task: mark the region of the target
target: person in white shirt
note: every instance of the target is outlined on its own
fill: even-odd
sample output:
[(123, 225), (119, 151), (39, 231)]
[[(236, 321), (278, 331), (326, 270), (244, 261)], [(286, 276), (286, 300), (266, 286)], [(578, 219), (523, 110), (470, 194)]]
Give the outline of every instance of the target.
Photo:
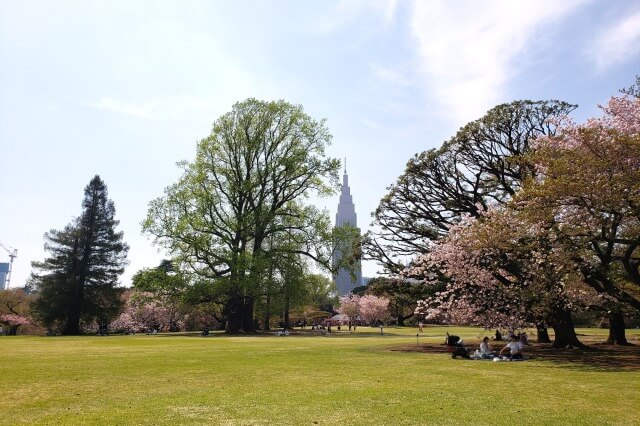
[(511, 334), (510, 341), (500, 352), (501, 357), (505, 351), (509, 350), (509, 352), (506, 356), (510, 359), (523, 359), (522, 350), (524, 346), (519, 340), (517, 336)]
[(484, 358), (493, 358), (496, 354), (492, 349), (491, 345), (489, 343), (489, 337), (485, 336), (482, 341), (480, 345), (479, 352), (481, 357)]

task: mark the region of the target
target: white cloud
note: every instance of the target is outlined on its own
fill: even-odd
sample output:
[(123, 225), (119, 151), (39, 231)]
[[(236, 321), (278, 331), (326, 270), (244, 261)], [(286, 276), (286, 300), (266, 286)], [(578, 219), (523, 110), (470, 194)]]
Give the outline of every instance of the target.
[(89, 102), (87, 105), (94, 108), (103, 109), (140, 118), (151, 119), (157, 119), (149, 104), (143, 104), (129, 103), (108, 97), (102, 97), (96, 102)]
[(378, 122), (371, 120), (367, 118), (363, 118), (362, 120), (361, 118), (361, 124), (364, 126), (377, 131), (380, 130), (386, 130), (386, 127), (382, 126)]
[[(205, 115), (210, 117), (210, 111), (215, 111), (220, 107), (219, 103), (212, 100), (188, 96), (169, 96), (167, 97), (158, 97), (141, 102), (135, 102), (125, 101), (109, 97), (101, 97), (98, 101), (90, 102), (87, 105), (94, 108), (102, 109), (144, 119), (155, 120), (187, 120)], [(225, 108), (229, 105), (221, 105)]]
[(357, 19), (362, 17), (362, 12), (371, 10), (376, 17), (382, 17), (384, 24), (388, 25), (394, 20), (398, 4), (398, 0), (378, 0), (374, 1), (368, 0), (341, 0), (327, 13), (323, 14), (315, 23), (311, 29), (319, 33), (326, 34), (330, 33), (353, 22)]
[(395, 16), (398, 4), (398, 0), (389, 0), (387, 1), (382, 1), (381, 6), (383, 11), (383, 15), (386, 23), (388, 23), (392, 22)]
[(425, 77), (425, 87), (429, 97), (437, 100), (445, 117), (459, 125), (480, 117), (485, 111), (503, 99), (506, 83), (521, 70), (517, 60), (540, 37), (543, 29), (556, 24), (586, 1), (574, 0), (559, 2), (552, 0), (529, 2), (498, 0), (481, 2), (473, 0), (452, 2), (442, 1), (414, 1), (410, 24), (412, 33), (417, 43), (417, 56), (419, 69)]
[(640, 53), (640, 11), (639, 11), (618, 21), (613, 25), (600, 32), (596, 40), (592, 45), (593, 49), (588, 52), (595, 63), (598, 70), (602, 71), (610, 67), (624, 62), (633, 58)]
[(371, 64), (370, 67), (374, 77), (381, 81), (389, 83), (398, 86), (410, 86), (412, 83), (411, 79), (407, 76), (405, 71), (398, 68), (394, 68), (382, 66), (381, 65)]

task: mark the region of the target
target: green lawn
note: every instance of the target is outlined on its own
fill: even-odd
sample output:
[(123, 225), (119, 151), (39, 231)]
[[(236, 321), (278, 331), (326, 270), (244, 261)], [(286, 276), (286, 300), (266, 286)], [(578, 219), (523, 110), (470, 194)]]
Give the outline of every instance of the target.
[[(536, 359), (524, 362), (507, 363), (453, 360), (448, 355), (390, 350), (416, 344), (416, 329), (387, 328), (385, 337), (376, 329), (362, 327), (354, 334), (344, 332), (328, 336), (274, 336), (230, 337), (219, 335), (208, 337), (178, 335), (85, 337), (0, 337), (0, 424), (390, 424), (640, 424), (640, 368), (600, 368), (583, 364)], [(482, 329), (427, 327), (418, 343), (441, 343), (447, 330), (471, 340), (483, 334)], [(634, 343), (638, 342), (638, 331), (630, 330), (628, 335)], [(606, 335), (605, 330), (583, 330), (583, 333)]]

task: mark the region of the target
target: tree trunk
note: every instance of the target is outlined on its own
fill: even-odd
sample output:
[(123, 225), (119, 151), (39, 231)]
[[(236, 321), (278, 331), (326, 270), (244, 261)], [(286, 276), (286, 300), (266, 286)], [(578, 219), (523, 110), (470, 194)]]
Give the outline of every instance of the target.
[(84, 296), (84, 283), (78, 279), (77, 279), (72, 297), (73, 297), (69, 304), (69, 309), (65, 326), (62, 332), (63, 335), (81, 335), (80, 326), (80, 319), (82, 308), (82, 304)]
[(582, 348), (585, 346), (578, 339), (576, 335), (571, 310), (566, 308), (558, 310), (553, 319), (552, 324), (555, 334), (555, 339), (552, 348), (568, 348), (575, 347)]
[(264, 330), (266, 331), (270, 331), (270, 296), (267, 292), (266, 297), (265, 305), (264, 326)]
[(288, 292), (285, 296), (284, 316), (283, 320), (284, 324), (284, 329), (290, 329), (290, 315), (289, 311), (290, 299)]
[(246, 333), (254, 333), (255, 331), (254, 320), (253, 315), (254, 301), (253, 297), (246, 296), (241, 299), (242, 307), (242, 330)]
[(79, 312), (71, 312), (68, 317), (65, 327), (62, 332), (63, 335), (81, 335), (79, 323), (80, 321)]
[(241, 298), (236, 296), (229, 299), (226, 303), (223, 312), (227, 319), (227, 322), (225, 328), (225, 332), (229, 334), (238, 334), (242, 327), (242, 311)]
[(537, 342), (540, 343), (552, 343), (549, 336), (548, 331), (546, 324), (542, 323), (536, 323), (537, 337)]
[(398, 326), (403, 326), (405, 325), (405, 321), (413, 317), (414, 315), (414, 313), (409, 314), (411, 315), (404, 316), (401, 314), (399, 314), (397, 318), (398, 324)]
[(624, 316), (621, 312), (612, 310), (609, 314), (609, 335), (607, 341), (608, 344), (625, 345), (629, 344), (627, 340), (626, 341)]

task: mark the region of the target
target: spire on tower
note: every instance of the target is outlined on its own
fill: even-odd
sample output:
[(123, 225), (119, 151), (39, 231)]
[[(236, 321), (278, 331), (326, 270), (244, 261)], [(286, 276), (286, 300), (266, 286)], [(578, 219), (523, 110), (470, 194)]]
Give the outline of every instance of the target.
[(346, 156), (344, 159), (344, 164), (343, 183), (343, 193), (344, 191), (344, 187), (347, 187), (347, 192), (349, 191), (348, 184), (348, 177), (346, 167)]

